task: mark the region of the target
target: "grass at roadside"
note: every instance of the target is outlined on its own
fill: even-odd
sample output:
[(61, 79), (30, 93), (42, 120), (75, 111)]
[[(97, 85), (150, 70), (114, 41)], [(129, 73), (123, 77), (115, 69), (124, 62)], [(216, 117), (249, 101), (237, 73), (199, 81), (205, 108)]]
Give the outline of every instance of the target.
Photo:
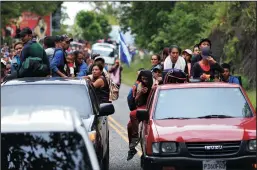
[[(142, 60), (137, 60), (133, 63), (132, 63), (130, 67), (128, 67), (125, 65), (123, 65), (122, 79), (122, 83), (126, 84), (127, 85), (132, 86), (134, 83), (137, 77), (137, 70), (140, 68), (144, 68), (149, 69), (151, 68), (151, 64), (149, 58), (150, 57), (145, 57), (145, 59), (141, 61)], [(250, 89), (252, 90), (247, 90), (247, 94), (251, 101), (252, 105), (256, 108), (256, 89)]]
[(248, 90), (247, 93), (248, 96), (251, 101), (251, 102), (255, 109), (256, 107), (256, 89), (252, 90)]
[(151, 63), (149, 57), (145, 57), (144, 60), (140, 61), (142, 60), (137, 60), (133, 63), (129, 67), (125, 65), (123, 65), (122, 79), (122, 83), (126, 84), (127, 85), (131, 86), (135, 83), (137, 76), (137, 70), (140, 68), (150, 69), (151, 67)]

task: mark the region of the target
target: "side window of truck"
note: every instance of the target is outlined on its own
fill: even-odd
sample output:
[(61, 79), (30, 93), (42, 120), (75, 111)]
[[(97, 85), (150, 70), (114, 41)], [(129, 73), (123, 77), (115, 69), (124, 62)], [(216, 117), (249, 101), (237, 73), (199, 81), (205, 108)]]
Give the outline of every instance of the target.
[(148, 111), (151, 107), (152, 103), (156, 90), (156, 88), (152, 88), (152, 89), (149, 95), (147, 102), (146, 109), (148, 109)]

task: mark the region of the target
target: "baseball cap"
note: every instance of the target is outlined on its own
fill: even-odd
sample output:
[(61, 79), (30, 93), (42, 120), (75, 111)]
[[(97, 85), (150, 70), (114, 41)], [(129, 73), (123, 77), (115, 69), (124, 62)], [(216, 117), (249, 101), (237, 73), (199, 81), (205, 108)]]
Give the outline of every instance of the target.
[(97, 57), (95, 57), (94, 61), (102, 60), (105, 64), (105, 61), (103, 57), (99, 56)]
[(211, 52), (210, 51), (210, 47), (204, 47), (202, 48), (201, 49), (201, 55), (203, 59), (205, 59), (209, 57)]
[(152, 69), (153, 71), (154, 72), (159, 70), (160, 72), (162, 69), (163, 68), (159, 65), (156, 66)]
[(62, 41), (64, 41), (68, 42), (73, 41), (73, 38), (71, 38), (66, 35), (62, 35), (61, 37)]
[(28, 27), (24, 27), (26, 28), (23, 28), (19, 34), (21, 38), (25, 37), (27, 35), (32, 35), (32, 30)]
[(54, 37), (54, 41), (57, 42), (63, 41), (61, 37), (62, 36), (57, 35)]
[(190, 55), (194, 54), (193, 53), (190, 49), (187, 49), (185, 50), (181, 53), (185, 52), (189, 54)]
[(153, 68), (153, 72), (158, 71), (162, 71), (162, 69), (161, 65), (158, 65)]
[(202, 38), (204, 39), (201, 39), (198, 45), (200, 48), (200, 45), (204, 42), (208, 42), (210, 45), (211, 48), (211, 40), (207, 38)]

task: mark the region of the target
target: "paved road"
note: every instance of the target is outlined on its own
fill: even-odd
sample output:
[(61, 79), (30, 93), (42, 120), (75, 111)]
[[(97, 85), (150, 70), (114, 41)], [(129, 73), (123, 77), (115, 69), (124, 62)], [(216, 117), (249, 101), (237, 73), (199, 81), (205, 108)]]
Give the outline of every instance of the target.
[(121, 86), (119, 99), (113, 103), (115, 108), (115, 114), (114, 114), (109, 117), (110, 139), (110, 170), (140, 170), (140, 157), (141, 153), (139, 149), (138, 154), (136, 154), (132, 160), (128, 161), (126, 160), (127, 156), (128, 147), (127, 126), (127, 125), (129, 118), (129, 109), (127, 105), (127, 100), (126, 98), (130, 87), (123, 84)]

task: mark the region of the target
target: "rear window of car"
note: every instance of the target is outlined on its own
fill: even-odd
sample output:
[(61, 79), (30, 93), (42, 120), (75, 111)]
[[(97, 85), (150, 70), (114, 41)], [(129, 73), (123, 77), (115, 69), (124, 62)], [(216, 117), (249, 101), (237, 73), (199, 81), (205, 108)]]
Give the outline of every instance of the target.
[(163, 119), (180, 117), (191, 118), (195, 118), (204, 116), (209, 115), (223, 115), (240, 118), (251, 117), (253, 116), (253, 113), (249, 106), (247, 101), (240, 88), (227, 88), (181, 88), (176, 89), (160, 90), (159, 93), (156, 107), (154, 115), (154, 119)]
[(83, 138), (78, 133), (72, 132), (34, 132), (32, 133), (1, 133), (1, 169), (44, 169), (53, 170), (51, 169), (60, 170), (66, 169), (79, 170), (91, 170), (92, 168), (90, 161)]
[(84, 85), (13, 85), (9, 86), (1, 86), (1, 99), (3, 99), (1, 102), (1, 111), (2, 116), (4, 115), (8, 115), (16, 113), (17, 114), (27, 114), (28, 112), (32, 112), (40, 110), (50, 110), (61, 109), (65, 107), (70, 109), (75, 110), (84, 118), (88, 118), (92, 114), (92, 110), (90, 104), (90, 100), (89, 95)]

